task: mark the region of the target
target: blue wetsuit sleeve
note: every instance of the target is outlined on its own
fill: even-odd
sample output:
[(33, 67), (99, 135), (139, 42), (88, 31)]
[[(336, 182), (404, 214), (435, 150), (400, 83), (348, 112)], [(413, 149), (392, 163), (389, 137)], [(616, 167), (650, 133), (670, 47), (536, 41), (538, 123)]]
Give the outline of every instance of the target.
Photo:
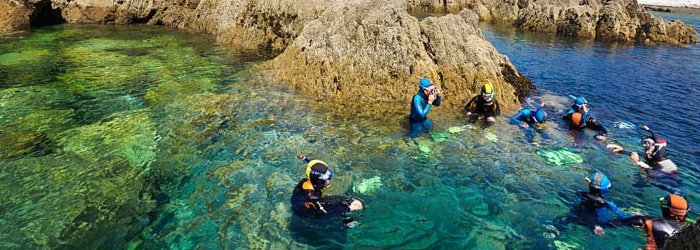
[(613, 202), (607, 201), (606, 202), (608, 205), (618, 217), (620, 220), (624, 220), (632, 217), (635, 215), (629, 214), (627, 214), (620, 210)]
[(523, 114), (522, 110), (518, 112), (518, 113), (511, 117), (511, 121), (517, 125), (519, 126), (524, 122), (521, 119), (523, 115)]
[(438, 95), (434, 102), (433, 101), (433, 106), (440, 106), (441, 102), (441, 98), (442, 100), (441, 96)]
[(431, 106), (430, 104), (426, 103), (425, 107), (423, 107), (423, 101), (421, 96), (420, 95), (416, 95), (413, 100), (415, 107), (422, 119), (424, 119), (426, 118)]

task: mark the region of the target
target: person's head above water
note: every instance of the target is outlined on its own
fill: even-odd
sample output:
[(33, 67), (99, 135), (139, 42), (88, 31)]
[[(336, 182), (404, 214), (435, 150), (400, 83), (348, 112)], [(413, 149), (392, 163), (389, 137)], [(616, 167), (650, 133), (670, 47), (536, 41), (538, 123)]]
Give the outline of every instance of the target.
[(481, 88), (481, 95), (484, 100), (489, 103), (493, 101), (495, 96), (493, 84), (488, 80), (487, 79), (487, 83), (484, 84)]
[(611, 183), (607, 176), (604, 174), (600, 172), (596, 172), (585, 178), (586, 182), (589, 184), (589, 193), (597, 195), (604, 197), (607, 193), (608, 192), (610, 187), (611, 187)]
[(665, 197), (660, 198), (660, 205), (662, 213), (664, 218), (671, 219), (681, 222), (684, 222), (689, 209), (688, 204), (685, 198), (679, 195), (674, 194), (670, 194)]
[(427, 78), (421, 78), (419, 82), (419, 86), (420, 90), (424, 90), (429, 87), (433, 85), (432, 81), (431, 81)]
[(541, 109), (536, 110), (533, 115), (533, 119), (538, 123), (543, 123), (546, 121), (547, 117), (547, 115), (545, 111), (540, 108)]
[(318, 160), (311, 160), (304, 155), (299, 156), (301, 157), (299, 158), (307, 162), (306, 172), (306, 176), (311, 182), (314, 186), (323, 188), (324, 187), (328, 187), (333, 176), (332, 172), (325, 162)]

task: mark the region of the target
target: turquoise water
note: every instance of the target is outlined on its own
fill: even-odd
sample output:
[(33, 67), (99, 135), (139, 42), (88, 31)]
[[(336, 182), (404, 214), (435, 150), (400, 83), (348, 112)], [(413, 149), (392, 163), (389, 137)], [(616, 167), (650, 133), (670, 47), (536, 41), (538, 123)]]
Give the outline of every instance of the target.
[[(604, 171), (614, 181), (610, 199), (623, 207), (658, 216), (657, 200), (666, 191), (641, 181), (637, 170), (626, 158), (608, 155), (604, 143), (588, 139), (575, 142), (562, 122), (554, 118), (546, 125), (552, 140), (535, 139), (539, 146), (526, 143), (520, 130), (502, 118), (492, 129), (499, 141), (489, 141), (481, 128), (449, 134), (450, 127), (462, 125), (464, 120), (456, 111), (437, 106), (430, 114), (434, 130), (412, 141), (406, 137), (408, 105), (378, 105), (361, 109), (313, 101), (268, 79), (255, 65), (266, 59), (257, 55), (218, 48), (207, 37), (154, 27), (68, 26), (44, 28), (23, 36), (0, 38), (0, 125), (5, 146), (1, 152), (0, 188), (6, 195), (0, 213), (2, 248), (226, 249), (390, 248), (401, 249), (545, 249), (634, 248), (643, 246), (643, 237), (639, 229), (607, 227), (605, 237), (596, 237), (582, 225), (556, 223), (574, 204), (574, 190), (586, 188), (583, 177), (596, 170)], [(531, 77), (539, 89), (527, 102), (530, 106), (545, 101), (551, 118), (570, 105), (569, 94), (585, 95), (610, 131), (610, 141), (631, 148), (637, 147), (640, 119), (669, 140), (671, 156), (681, 169), (684, 189), (694, 211), (697, 206), (697, 130), (694, 126), (700, 119), (692, 110), (698, 100), (692, 80), (698, 77), (698, 46), (660, 47), (590, 43), (495, 27), (484, 27), (484, 35), (525, 74)], [(294, 184), (303, 177), (304, 164), (295, 157), (302, 153), (328, 162), (336, 175), (324, 195), (349, 194), (365, 202), (365, 210), (351, 214), (360, 224), (352, 229), (343, 228), (338, 220), (306, 222), (293, 217), (288, 203)], [(571, 148), (584, 158), (583, 163), (560, 166), (547, 164), (536, 150)], [(352, 193), (352, 186), (379, 176), (383, 187), (366, 193)], [(674, 89), (657, 96), (683, 97), (636, 103), (651, 87)], [(651, 115), (641, 111), (662, 109), (663, 113)], [(670, 67), (659, 75), (660, 64)]]

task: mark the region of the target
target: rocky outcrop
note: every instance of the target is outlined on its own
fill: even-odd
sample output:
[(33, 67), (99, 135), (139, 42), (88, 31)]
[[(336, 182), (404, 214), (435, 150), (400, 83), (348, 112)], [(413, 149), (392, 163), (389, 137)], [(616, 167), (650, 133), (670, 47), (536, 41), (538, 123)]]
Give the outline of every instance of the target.
[[(440, 18), (430, 17), (420, 22), (406, 12), (401, 2), (393, 1), (355, 1), (329, 7), (319, 18), (310, 22), (287, 50), (272, 61), (278, 79), (289, 83), (305, 92), (313, 93), (318, 99), (360, 100), (364, 103), (370, 103), (374, 101), (391, 102), (398, 100), (405, 102), (416, 92), (419, 77), (428, 77), (441, 87), (446, 97), (454, 104), (463, 105), (479, 88), (485, 79), (491, 79), (496, 85), (498, 97), (507, 108), (514, 108), (518, 103), (514, 86), (505, 82), (506, 75), (521, 79), (507, 57), (500, 55), (492, 45), (484, 39), (478, 26), (478, 17), (468, 9), (456, 15), (448, 15)], [(531, 82), (525, 89), (533, 89)]]
[[(430, 18), (420, 23), (407, 12), (403, 1), (389, 0), (376, 2), (368, 1), (294, 1), (290, 0), (268, 1), (182, 1), (136, 0), (114, 1), (98, 0), (45, 0), (38, 2), (25, 2), (33, 11), (44, 10), (36, 16), (56, 17), (44, 13), (60, 13), (60, 20), (71, 23), (144, 23), (167, 26), (207, 33), (216, 36), (218, 42), (239, 48), (261, 50), (281, 55), (270, 64), (277, 72), (278, 80), (289, 83), (303, 90), (308, 90), (319, 98), (367, 103), (380, 101), (405, 103), (417, 91), (417, 77), (429, 77), (443, 89), (449, 104), (463, 105), (469, 97), (475, 94), (485, 79), (491, 79), (496, 85), (498, 96), (505, 109), (514, 108), (527, 91), (534, 88), (527, 78), (521, 76), (505, 56), (499, 54), (482, 36), (477, 26), (478, 18), (471, 12), (439, 18)], [(512, 86), (517, 83), (521, 89)]]
[(407, 2), (409, 10), (448, 11), (454, 11), (464, 8), (472, 9), (479, 16), (482, 21), (508, 23), (524, 29), (537, 31), (554, 32), (564, 36), (594, 38), (598, 40), (641, 43), (648, 44), (684, 44), (697, 42), (697, 32), (690, 26), (678, 21), (668, 21), (645, 12), (636, 0), (519, 0), (493, 1), (486, 0), (460, 1), (414, 0)]
[(5, 33), (9, 33), (29, 29), (30, 25), (30, 18), (31, 11), (29, 7), (16, 1), (4, 0), (0, 0), (0, 35)]
[(665, 241), (664, 249), (700, 249), (700, 227), (696, 224), (691, 224), (682, 230)]

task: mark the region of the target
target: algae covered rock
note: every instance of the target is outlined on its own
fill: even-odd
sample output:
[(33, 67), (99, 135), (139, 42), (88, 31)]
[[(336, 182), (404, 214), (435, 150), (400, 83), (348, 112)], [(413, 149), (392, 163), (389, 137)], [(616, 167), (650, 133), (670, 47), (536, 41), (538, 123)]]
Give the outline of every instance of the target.
[(75, 154), (87, 162), (96, 162), (106, 156), (111, 157), (117, 156), (128, 159), (132, 168), (141, 170), (146, 168), (155, 158), (157, 142), (156, 141), (156, 133), (153, 127), (149, 113), (144, 110), (138, 110), (127, 112), (117, 113), (112, 116), (110, 120), (95, 124), (80, 127), (66, 131), (64, 135), (58, 142), (64, 153)]

